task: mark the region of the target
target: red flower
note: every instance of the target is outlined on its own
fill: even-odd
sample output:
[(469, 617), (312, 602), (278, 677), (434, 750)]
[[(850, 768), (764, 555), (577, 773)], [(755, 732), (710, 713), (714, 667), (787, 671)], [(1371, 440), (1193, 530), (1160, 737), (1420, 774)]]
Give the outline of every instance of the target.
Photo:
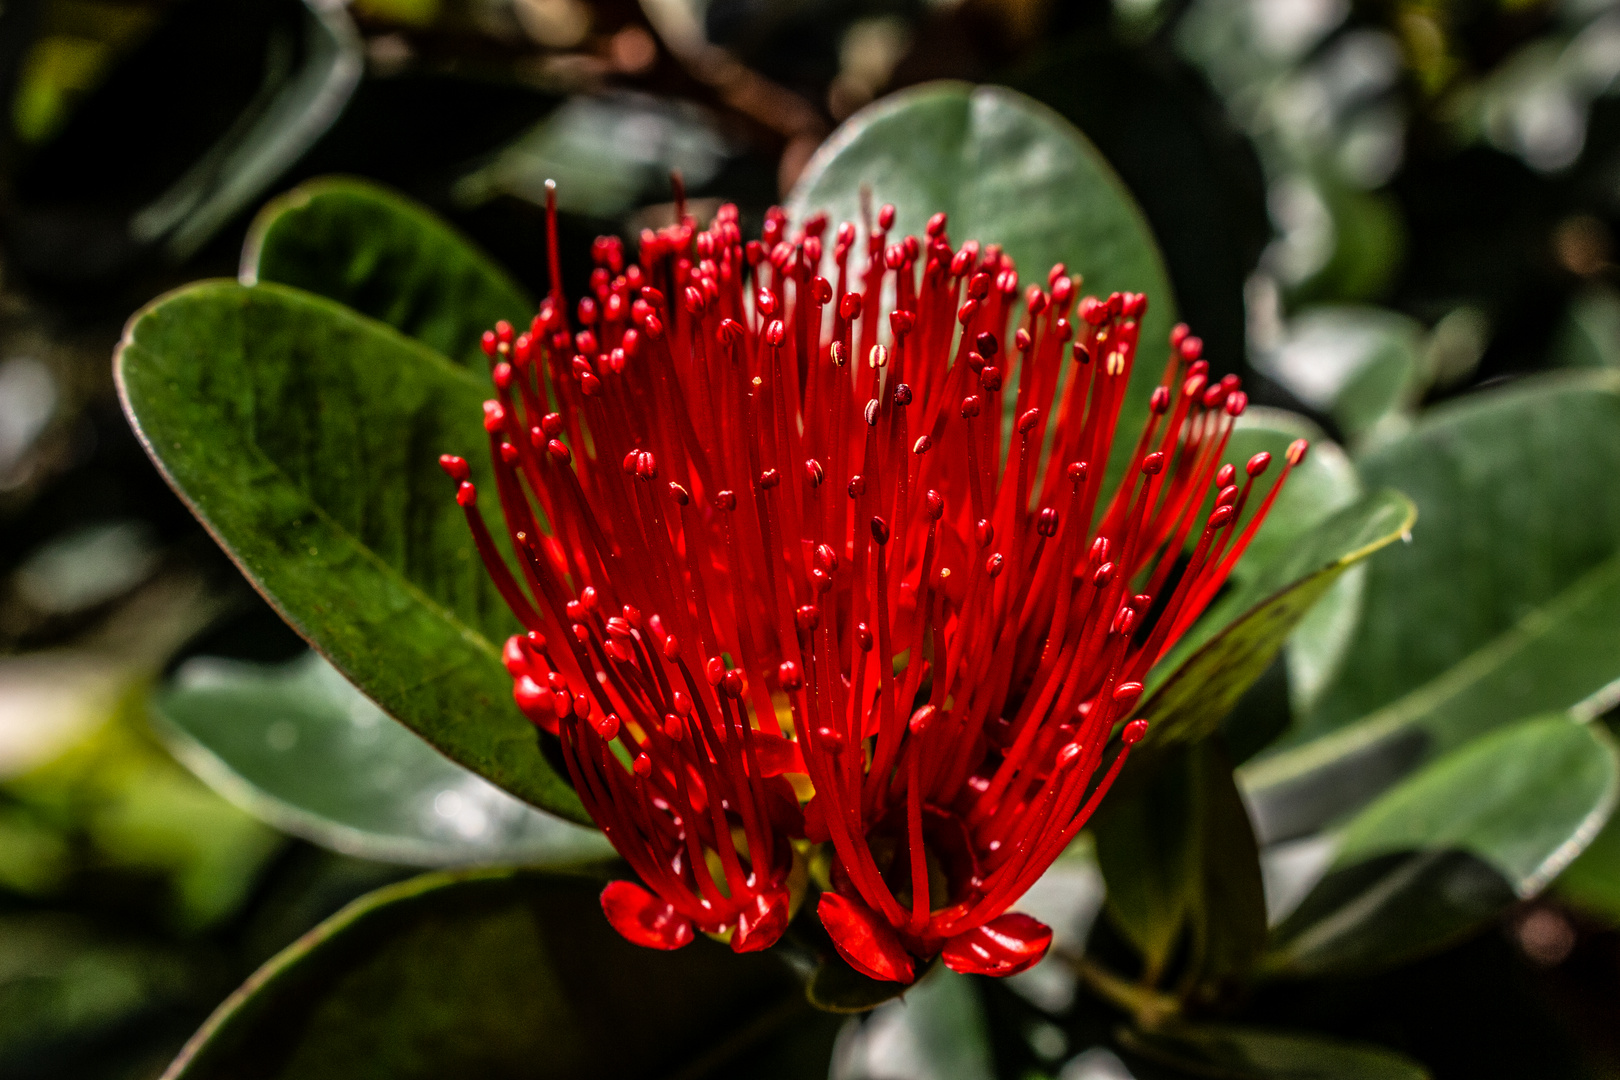
[(1211, 380), (1199, 340), (1178, 325), (1149, 417), (1110, 500), (1104, 481), (1147, 299), (1135, 293), (1076, 301), (1080, 282), (1061, 266), (1021, 293), (1013, 261), (996, 247), (950, 246), (943, 213), (929, 221), (925, 238), (888, 242), (894, 209), (883, 207), (858, 259), (856, 227), (840, 226), (824, 261), (824, 217), (791, 232), (781, 211), (768, 214), (762, 240), (744, 243), (731, 206), (702, 232), (691, 221), (642, 235), (638, 262), (628, 265), (616, 238), (596, 241), (590, 294), (570, 312), (556, 285), (526, 333), (503, 324), (484, 338), (499, 396), (485, 405), (498, 492), (520, 574), (485, 529), (463, 459), (443, 458), (491, 575), (527, 631), (505, 649), (519, 707), (560, 742), (579, 797), (642, 881), (611, 884), (601, 898), (611, 924), (637, 944), (675, 949), (702, 930), (747, 951), (778, 939), (802, 891), (808, 852), (828, 844), (818, 914), (842, 956), (870, 977), (908, 983), (935, 954), (956, 971), (1011, 975), (1041, 959), (1052, 933), (1011, 907), (1083, 827), (1147, 726), (1130, 718), (1147, 672), (1210, 602), (1258, 528), (1283, 476), (1238, 529), (1268, 454), (1250, 460), (1242, 480), (1220, 457), (1246, 399), (1234, 376)]

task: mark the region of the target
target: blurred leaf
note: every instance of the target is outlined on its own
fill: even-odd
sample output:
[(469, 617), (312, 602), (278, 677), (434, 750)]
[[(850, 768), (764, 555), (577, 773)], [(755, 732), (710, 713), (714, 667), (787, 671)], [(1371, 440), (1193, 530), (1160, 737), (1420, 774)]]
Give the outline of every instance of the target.
[(1137, 715), (1152, 722), (1144, 746), (1195, 741), (1208, 735), (1271, 661), (1302, 617), (1349, 567), (1397, 539), (1412, 526), (1414, 510), (1410, 501), (1399, 492), (1386, 489), (1369, 494), (1333, 514), (1217, 602), (1150, 674), (1147, 696)]
[(1555, 890), (1560, 897), (1589, 913), (1599, 916), (1613, 924), (1620, 925), (1620, 815), (1611, 815), (1609, 821), (1592, 842), (1557, 879)]
[(1188, 935), (1189, 979), (1215, 986), (1225, 980), (1242, 976), (1259, 955), (1266, 937), (1266, 911), (1256, 844), (1224, 751), (1212, 739), (1171, 749), (1148, 782), (1104, 803), (1093, 827), (1098, 860), (1107, 884), (1107, 909), (1112, 920), (1143, 955), (1147, 982), (1158, 983), (1185, 931)]
[(381, 711), (317, 654), (310, 653), (282, 665), (259, 665), (199, 656), (183, 665), (172, 684), (154, 698), (153, 711), (164, 723), (178, 757), (225, 797), (278, 827), (337, 851), (375, 860), (418, 865), (460, 865), (497, 862), (558, 865), (613, 857), (613, 849), (600, 832), (562, 821), (529, 807), (448, 760)]
[(1427, 1080), (1429, 1073), (1419, 1064), (1392, 1051), (1380, 1047), (1311, 1035), (1226, 1024), (1178, 1024), (1150, 1031), (1123, 1030), (1119, 1039), (1126, 1051), (1192, 1076), (1237, 1080)]
[(1406, 232), (1397, 201), (1387, 192), (1364, 192), (1321, 174), (1313, 180), (1331, 219), (1331, 252), (1322, 267), (1289, 290), (1291, 305), (1328, 301), (1375, 301), (1387, 292), (1405, 255)]
[[(608, 928), (597, 901), (600, 880), (504, 869), (425, 875), (372, 893), (348, 906), (270, 961), (216, 1011), (165, 1075), (173, 1080), (207, 1080), (214, 1077), (389, 1078), (464, 1076), (586, 1077), (783, 1077), (787, 1080), (825, 1076), (835, 1019), (816, 1015), (805, 1002), (799, 984), (773, 954), (736, 955), (705, 938), (670, 954), (631, 946)], [(771, 1041), (784, 1034), (794, 1054), (786, 1061)]]
[[(937, 81), (895, 93), (851, 116), (811, 159), (788, 198), (788, 210), (797, 220), (824, 210), (832, 223), (861, 221), (861, 191), (870, 187), (872, 208), (892, 202), (897, 212), (891, 236), (922, 235), (926, 221), (938, 210), (949, 214), (949, 232), (957, 244), (970, 239), (999, 244), (1016, 260), (1022, 280), (1045, 283), (1047, 270), (1059, 261), (1085, 277), (1084, 292), (1104, 296), (1113, 291), (1146, 292), (1151, 302), (1141, 330), (1145, 356), (1133, 374), (1118, 429), (1133, 440), (1146, 416), (1147, 400), (1163, 370), (1154, 357), (1173, 323), (1175, 306), (1163, 261), (1140, 209), (1093, 145), (1061, 116), (1024, 95), (999, 87)], [(1111, 476), (1126, 465), (1123, 453), (1111, 458)]]
[(827, 957), (814, 969), (806, 988), (806, 999), (817, 1009), (834, 1014), (860, 1014), (906, 993), (910, 987), (895, 982), (873, 979), (855, 970), (829, 948)]
[(1553, 343), (1551, 355), (1556, 364), (1573, 367), (1620, 368), (1620, 296), (1611, 288), (1600, 285), (1590, 285), (1573, 299)]
[(24, 808), (0, 806), (0, 889), (32, 896), (47, 895), (57, 890), (66, 878), (72, 863), (69, 841), (62, 831), (49, 827)]
[(167, 295), (132, 319), (116, 361), (124, 409), (167, 478), (282, 616), (372, 699), (455, 761), (535, 805), (583, 822), (585, 813), (571, 786), (542, 756), (535, 729), (511, 702), (511, 681), (498, 656), (502, 638), (518, 628), (483, 567), (436, 457), (443, 452), (467, 452), (491, 523), (498, 513), (484, 453), (480, 379), (399, 333), (321, 298), (282, 286), (203, 282)]
[(1347, 436), (1355, 440), (1391, 418), (1412, 409), (1428, 384), (1423, 327), (1407, 315), (1374, 307), (1347, 305), (1327, 305), (1308, 309), (1288, 321), (1281, 343), (1255, 357), (1256, 366), (1312, 408), (1329, 413)]
[(480, 371), (488, 364), (480, 345), (481, 334), (502, 318), (525, 327), (535, 305), (501, 268), (466, 238), (421, 205), (378, 185), (352, 178), (327, 178), (306, 182), (267, 204), (256, 218), (245, 241), (240, 275), (243, 283), (276, 282), (322, 295), (388, 324), (450, 358)]
[(975, 980), (940, 965), (905, 991), (904, 998), (879, 1007), (856, 1031), (840, 1040), (838, 1076), (862, 1077), (904, 1077), (908, 1080), (994, 1080), (997, 1075), (991, 1045), (990, 1023)]
[(1620, 752), (1602, 727), (1557, 715), (1528, 720), (1481, 738), (1433, 762), (1392, 788), (1348, 821), (1338, 834), (1336, 854), (1326, 877), (1275, 930), (1265, 964), (1270, 971), (1296, 975), (1344, 974), (1389, 966), (1448, 945), (1516, 901), (1539, 893), (1599, 833), (1620, 797)]
[(1290, 747), (1245, 765), (1239, 772), (1265, 840), (1303, 835), (1364, 803), (1403, 773), (1502, 724), (1545, 710), (1600, 709), (1620, 668), (1620, 497), (1613, 497), (1620, 472), (1620, 374), (1593, 373), (1539, 377), (1508, 388), (1475, 394), (1429, 412), (1407, 438), (1379, 447), (1357, 461), (1367, 484), (1397, 484), (1417, 502), (1421, 521), (1412, 542), (1369, 564), (1363, 617), (1338, 678), (1289, 740)]

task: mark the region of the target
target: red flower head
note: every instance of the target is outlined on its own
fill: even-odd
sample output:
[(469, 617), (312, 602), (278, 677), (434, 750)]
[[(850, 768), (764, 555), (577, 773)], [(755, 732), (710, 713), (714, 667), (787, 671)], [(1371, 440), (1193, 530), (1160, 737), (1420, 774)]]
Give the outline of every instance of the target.
[[(1199, 340), (1178, 325), (1148, 419), (1111, 498), (1102, 497), (1146, 296), (1078, 297), (1080, 280), (1060, 266), (1022, 292), (1012, 260), (996, 246), (950, 245), (942, 213), (917, 237), (890, 243), (891, 206), (864, 233), (845, 223), (828, 241), (822, 216), (792, 232), (782, 211), (768, 213), (761, 241), (744, 241), (732, 206), (701, 232), (691, 220), (643, 236), (633, 264), (613, 237), (596, 241), (590, 294), (569, 310), (557, 285), (524, 334), (503, 323), (484, 338), (499, 396), (484, 405), (498, 492), (520, 573), (514, 575), (483, 523), (463, 459), (443, 458), (494, 581), (527, 630), (505, 649), (517, 703), (536, 725), (558, 736), (578, 795), (641, 881), (612, 883), (601, 898), (610, 923), (636, 944), (675, 949), (702, 930), (743, 951), (770, 946), (787, 925), (813, 844), (830, 845), (818, 914), (842, 956), (870, 977), (906, 983), (936, 954), (955, 970), (1000, 975), (1024, 970), (1045, 954), (1051, 931), (1010, 908), (1083, 827), (1147, 726), (1130, 718), (1147, 672), (1211, 601), (1258, 528), (1283, 476), (1238, 529), (1268, 454), (1250, 459), (1242, 477), (1220, 458), (1246, 399), (1235, 377), (1210, 378)], [(1304, 456), (1303, 441), (1290, 448), (1282, 476)]]

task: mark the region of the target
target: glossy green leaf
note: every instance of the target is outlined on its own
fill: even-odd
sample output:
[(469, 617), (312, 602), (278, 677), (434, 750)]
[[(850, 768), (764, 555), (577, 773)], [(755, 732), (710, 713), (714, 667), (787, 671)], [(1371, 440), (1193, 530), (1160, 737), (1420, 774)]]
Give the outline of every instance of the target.
[(1227, 758), (1216, 740), (1205, 739), (1195, 744), (1181, 744), (1167, 753), (1149, 780), (1105, 801), (1093, 827), (1098, 861), (1107, 885), (1107, 909), (1110, 917), (1143, 956), (1147, 982), (1159, 981), (1179, 943), (1186, 937), (1187, 984), (1213, 988), (1245, 974), (1260, 953), (1266, 938), (1266, 910), (1256, 843)]
[(388, 324), (447, 356), (479, 370), (487, 363), (479, 344), (481, 334), (501, 318), (525, 326), (535, 307), (520, 286), (472, 242), (421, 205), (376, 184), (352, 178), (324, 178), (302, 184), (267, 204), (255, 219), (245, 243), (240, 274), (243, 283), (278, 282), (322, 295)]
[[(132, 319), (118, 353), (116, 372), (126, 412), (168, 480), (280, 615), (380, 706), (460, 764), (534, 805), (583, 821), (584, 811), (571, 787), (543, 756), (535, 730), (517, 710), (499, 654), (500, 642), (518, 627), (483, 568), (437, 458), (444, 451), (465, 453), (483, 490), (491, 491), (481, 419), (482, 381), (415, 341), (324, 299), (281, 286), (203, 282), (160, 298)], [(482, 510), (493, 523), (499, 510), (486, 498)]]
[(902, 1076), (909, 1080), (994, 1080), (996, 1073), (989, 1021), (977, 980), (940, 965), (908, 988), (901, 999), (878, 1008), (861, 1026), (840, 1039), (837, 1076), (865, 1077)]
[(1148, 1031), (1126, 1029), (1119, 1039), (1127, 1053), (1137, 1055), (1185, 1075), (1233, 1080), (1426, 1080), (1429, 1074), (1421, 1065), (1401, 1055), (1380, 1047), (1306, 1034), (1227, 1024), (1178, 1024)]
[(1415, 517), (1411, 502), (1401, 493), (1387, 489), (1368, 494), (1320, 523), (1222, 598), (1150, 674), (1148, 694), (1137, 715), (1151, 721), (1145, 748), (1196, 740), (1208, 735), (1277, 654), (1292, 630), (1345, 570), (1408, 532)]
[(343, 853), (380, 861), (431, 866), (504, 863), (562, 865), (613, 857), (613, 849), (601, 832), (563, 821), (525, 805), (447, 759), (385, 714), (316, 653), (283, 664), (263, 665), (200, 656), (187, 661), (151, 705), (178, 757), (220, 794), (277, 827)]
[(1517, 900), (1537, 894), (1597, 836), (1620, 798), (1620, 751), (1603, 728), (1555, 715), (1525, 721), (1481, 738), (1437, 760), (1400, 782), (1354, 816), (1336, 834), (1336, 851), (1325, 878), (1275, 930), (1266, 963), (1270, 971), (1292, 974), (1346, 973), (1388, 966), (1455, 941)]
[(1620, 500), (1612, 496), (1620, 471), (1620, 375), (1606, 372), (1542, 377), (1463, 399), (1430, 412), (1406, 439), (1378, 447), (1357, 462), (1368, 484), (1396, 484), (1413, 495), (1422, 519), (1412, 542), (1369, 564), (1363, 617), (1338, 676), (1284, 749), (1244, 766), (1241, 777), (1269, 839), (1302, 835), (1363, 804), (1403, 773), (1493, 728), (1539, 711), (1602, 707), (1620, 672)]
[(954, 242), (998, 243), (1015, 258), (1023, 280), (1044, 283), (1048, 269), (1059, 262), (1084, 275), (1083, 292), (1105, 296), (1112, 291), (1144, 292), (1151, 300), (1142, 328), (1143, 357), (1136, 367), (1120, 425), (1122, 438), (1134, 440), (1146, 415), (1147, 399), (1162, 372), (1160, 342), (1165, 342), (1176, 310), (1167, 274), (1147, 222), (1127, 190), (1090, 141), (1059, 114), (1020, 93), (1001, 87), (935, 81), (892, 94), (852, 115), (812, 157), (790, 195), (787, 208), (797, 219), (824, 210), (833, 223), (862, 220), (862, 191), (869, 189), (872, 209), (889, 202), (898, 210), (891, 235), (922, 235), (926, 221), (938, 210), (948, 213), (948, 231)]
[(599, 879), (508, 870), (428, 874), (361, 897), (272, 959), (221, 1005), (164, 1075), (170, 1080), (296, 1077), (300, 1080), (468, 1076), (577, 1077), (824, 1077), (836, 1020), (811, 1010), (796, 979), (772, 953), (740, 956), (704, 937), (675, 953), (633, 947), (609, 929), (598, 905)]
[(1613, 815), (1598, 835), (1556, 881), (1556, 892), (1560, 897), (1585, 911), (1613, 924), (1620, 925), (1620, 814)]
[(1413, 407), (1427, 385), (1423, 326), (1408, 316), (1381, 308), (1351, 305), (1327, 305), (1306, 310), (1289, 320), (1280, 343), (1256, 357), (1257, 366), (1311, 408), (1330, 414), (1348, 438), (1355, 439)]

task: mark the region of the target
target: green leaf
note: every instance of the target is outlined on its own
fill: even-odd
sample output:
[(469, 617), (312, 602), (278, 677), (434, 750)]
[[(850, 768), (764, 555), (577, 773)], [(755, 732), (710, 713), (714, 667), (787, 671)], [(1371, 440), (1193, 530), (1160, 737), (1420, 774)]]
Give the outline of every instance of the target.
[(838, 1076), (904, 1076), (909, 1080), (993, 1080), (997, 1076), (991, 1042), (990, 1023), (976, 980), (940, 965), (907, 989), (902, 999), (882, 1007), (849, 1035), (840, 1039)]
[(1620, 297), (1612, 288), (1599, 284), (1589, 286), (1574, 298), (1554, 339), (1551, 355), (1556, 363), (1569, 367), (1620, 368)]
[(606, 924), (596, 898), (602, 882), (579, 876), (506, 870), (428, 874), (379, 890), (349, 905), (271, 960), (219, 1007), (165, 1074), (167, 1080), (258, 1077), (406, 1080), (413, 1077), (518, 1076), (541, 1078), (782, 1076), (789, 1079), (825, 1076), (836, 1019), (817, 1015), (805, 1002), (799, 983), (772, 953), (739, 956), (704, 938), (674, 953), (643, 949), (623, 941)]
[(524, 327), (535, 307), (519, 285), (472, 242), (421, 205), (376, 184), (352, 178), (323, 178), (302, 184), (267, 204), (252, 223), (244, 248), (240, 275), (243, 283), (277, 282), (319, 294), (388, 324), (445, 355), (478, 370), (488, 364), (479, 345), (481, 334), (502, 318)]
[(1208, 735), (1271, 661), (1300, 620), (1348, 568), (1408, 532), (1416, 514), (1410, 501), (1398, 491), (1384, 490), (1367, 495), (1324, 520), (1220, 600), (1150, 674), (1147, 698), (1136, 714), (1151, 721), (1145, 748), (1196, 740)]
[(1265, 965), (1273, 972), (1300, 975), (1342, 974), (1389, 966), (1454, 942), (1516, 901), (1539, 893), (1599, 833), (1620, 797), (1620, 751), (1603, 728), (1558, 714), (1529, 720), (1495, 732), (1442, 757), (1399, 783), (1350, 819), (1336, 835), (1336, 851), (1325, 878), (1275, 930)]
[[(891, 235), (923, 235), (925, 222), (937, 211), (947, 212), (952, 240), (999, 244), (1016, 260), (1022, 280), (1045, 283), (1047, 270), (1059, 261), (1085, 277), (1083, 292), (1105, 296), (1114, 291), (1146, 292), (1151, 302), (1140, 333), (1144, 354), (1135, 369), (1119, 428), (1124, 440), (1134, 440), (1145, 418), (1148, 398), (1162, 371), (1160, 344), (1166, 341), (1176, 310), (1167, 273), (1145, 218), (1113, 170), (1080, 131), (1044, 105), (1007, 88), (935, 81), (892, 94), (852, 115), (809, 161), (789, 197), (788, 210), (797, 219), (825, 210), (833, 223), (861, 221), (861, 192), (870, 188), (872, 209), (889, 202), (898, 210)], [(1115, 454), (1111, 474), (1124, 467), (1123, 454)]]
[(1603, 708), (1620, 667), (1620, 497), (1620, 372), (1546, 376), (1471, 396), (1429, 412), (1406, 439), (1380, 446), (1357, 462), (1368, 484), (1394, 484), (1411, 493), (1422, 518), (1413, 542), (1369, 564), (1362, 620), (1339, 675), (1283, 749), (1244, 766), (1239, 773), (1268, 839), (1302, 835), (1363, 804), (1403, 773), (1496, 727), (1539, 712), (1580, 706), (1590, 714)]
[(1428, 1072), (1416, 1062), (1381, 1047), (1297, 1033), (1226, 1024), (1178, 1024), (1148, 1031), (1125, 1029), (1119, 1039), (1126, 1051), (1192, 1076), (1239, 1080), (1427, 1080)]
[[(169, 481), (280, 615), (374, 701), (453, 760), (538, 807), (584, 822), (584, 811), (570, 785), (543, 757), (535, 730), (516, 709), (498, 643), (518, 627), (480, 563), (464, 519), (435, 460), (442, 451), (466, 453), (480, 487), (493, 495), (480, 419), (484, 388), (477, 377), (409, 338), (322, 298), (281, 286), (202, 282), (162, 297), (133, 318), (117, 355), (116, 372), (126, 413)], [(481, 508), (493, 524), (499, 511), (488, 497)]]
[(1112, 920), (1143, 955), (1146, 983), (1158, 983), (1183, 936), (1187, 935), (1186, 987), (1199, 986), (1213, 995), (1225, 981), (1243, 976), (1259, 955), (1266, 938), (1266, 909), (1255, 840), (1227, 758), (1215, 739), (1172, 748), (1148, 781), (1104, 802), (1093, 827), (1099, 864), (1107, 884), (1107, 909)]
[(1592, 842), (1558, 878), (1555, 887), (1557, 894), (1570, 903), (1613, 924), (1620, 925), (1620, 815), (1611, 815), (1609, 821)]
[(1307, 405), (1331, 415), (1341, 429), (1352, 441), (1412, 408), (1428, 384), (1423, 326), (1408, 316), (1381, 308), (1352, 305), (1326, 305), (1306, 310), (1288, 321), (1282, 342), (1257, 357), (1256, 365)]
[(281, 665), (262, 665), (200, 656), (185, 662), (170, 685), (155, 696), (151, 706), (178, 758), (227, 799), (277, 827), (342, 853), (380, 861), (431, 866), (503, 863), (562, 865), (613, 857), (613, 849), (602, 834), (534, 810), (448, 760), (379, 709), (314, 652)]

